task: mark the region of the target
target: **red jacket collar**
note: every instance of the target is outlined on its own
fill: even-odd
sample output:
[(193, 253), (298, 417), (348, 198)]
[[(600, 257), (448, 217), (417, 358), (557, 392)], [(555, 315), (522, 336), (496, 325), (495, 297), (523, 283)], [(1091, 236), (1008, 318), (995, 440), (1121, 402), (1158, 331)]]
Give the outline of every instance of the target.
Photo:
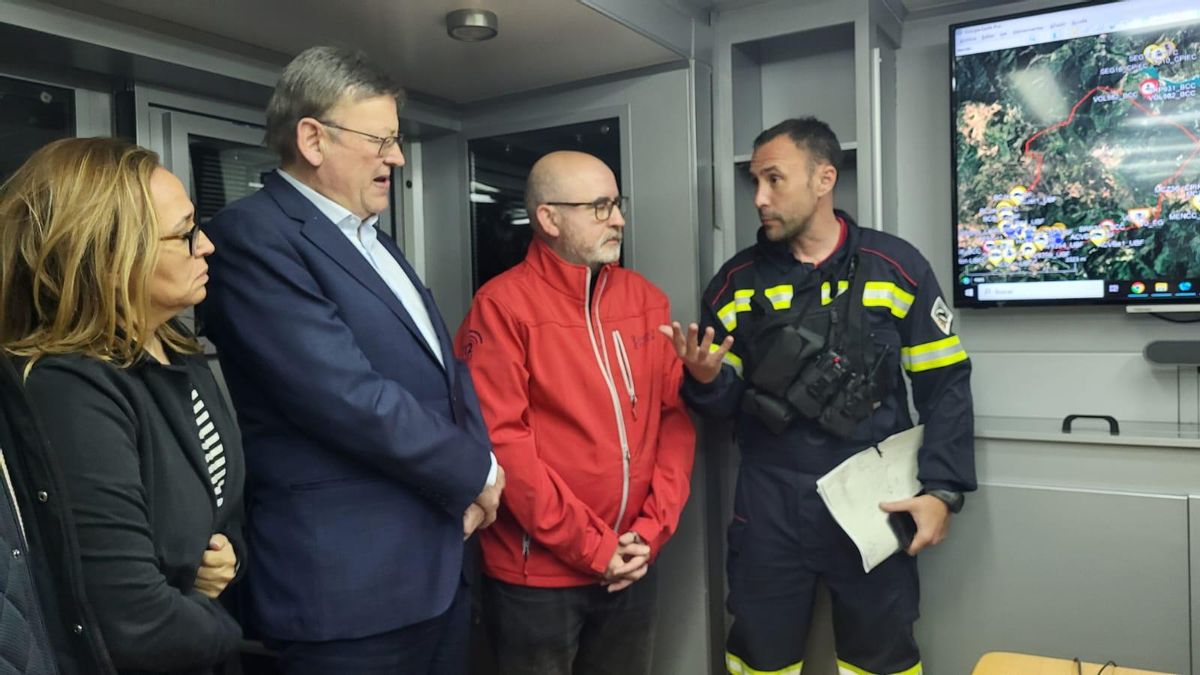
[(839, 214), (834, 214), (840, 225), (839, 237), (834, 249), (822, 260), (814, 264), (814, 267), (820, 267), (842, 249), (846, 241), (848, 227), (845, 219)]
[[(530, 244), (525, 261), (537, 274), (553, 287), (562, 292), (578, 298), (583, 298), (587, 295), (588, 281), (591, 273), (589, 266), (570, 263), (564, 260), (540, 237), (535, 235)], [(603, 266), (600, 271), (601, 275), (607, 273), (609, 269), (615, 267), (618, 263), (610, 263)]]

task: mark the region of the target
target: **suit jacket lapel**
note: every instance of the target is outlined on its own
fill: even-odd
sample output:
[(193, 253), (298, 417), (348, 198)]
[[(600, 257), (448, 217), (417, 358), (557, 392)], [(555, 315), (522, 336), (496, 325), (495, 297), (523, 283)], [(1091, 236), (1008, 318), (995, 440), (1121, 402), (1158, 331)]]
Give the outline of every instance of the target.
[(412, 282), (419, 294), (433, 326), (438, 339), (446, 372), (448, 376), (454, 359), (451, 336), (430, 292), (420, 279), (403, 254), (390, 237), (381, 233), (378, 239), (384, 249), (389, 252)]
[[(333, 223), (312, 203), (276, 174), (272, 172), (263, 175), (264, 189), (274, 198), (286, 215), (303, 223), (301, 233), (326, 255), (332, 259), (357, 281), (380, 299), (402, 323), (431, 358), (437, 359), (410, 315), (391, 289), (363, 255)], [(422, 287), (419, 282), (415, 282), (419, 291)]]

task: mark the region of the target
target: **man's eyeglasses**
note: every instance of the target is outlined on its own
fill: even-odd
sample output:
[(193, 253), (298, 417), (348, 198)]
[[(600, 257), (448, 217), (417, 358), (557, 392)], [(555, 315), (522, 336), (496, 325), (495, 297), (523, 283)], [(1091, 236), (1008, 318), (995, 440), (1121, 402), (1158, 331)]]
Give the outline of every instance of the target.
[(627, 196), (618, 196), (616, 199), (604, 197), (590, 202), (542, 202), (547, 205), (558, 206), (583, 207), (590, 207), (594, 209), (594, 214), (597, 221), (606, 221), (610, 218), (614, 208), (619, 208), (623, 214), (628, 209), (629, 199)]
[(377, 156), (382, 157), (393, 147), (403, 142), (404, 135), (400, 134), (384, 137), (379, 136), (365, 132), (348, 128), (325, 120), (316, 120), (325, 126), (356, 134), (364, 137), (379, 144)]
[(198, 221), (194, 221), (192, 227), (183, 233), (164, 237), (160, 237), (160, 241), (181, 240), (187, 242), (189, 255), (192, 257), (196, 256), (198, 237), (200, 230), (200, 225)]

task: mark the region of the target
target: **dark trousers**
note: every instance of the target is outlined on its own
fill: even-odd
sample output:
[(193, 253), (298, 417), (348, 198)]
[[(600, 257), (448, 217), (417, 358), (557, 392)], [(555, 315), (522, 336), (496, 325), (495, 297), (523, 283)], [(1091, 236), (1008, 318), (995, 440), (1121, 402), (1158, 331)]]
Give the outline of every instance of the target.
[(729, 586), (728, 609), (733, 619), (727, 643), (727, 663), (730, 672), (799, 673), (805, 656), (803, 651), (813, 609), (816, 581), (821, 578), (830, 589), (838, 660), (844, 669), (857, 673), (919, 675), (922, 667), (912, 628), (918, 616), (919, 589), (915, 559), (900, 551), (866, 574), (857, 548), (833, 519), (814, 489), (818, 476), (743, 462), (739, 472), (733, 519), (729, 531)]
[(569, 588), (537, 588), (510, 584), (485, 577), (483, 583), (483, 617), (497, 658), (498, 674), (503, 675), (650, 675), (657, 603), (656, 571), (651, 567), (647, 575), (624, 590), (611, 594), (599, 584)]
[(317, 642), (272, 642), (268, 645), (278, 651), (283, 672), (287, 675), (466, 675), (469, 641), (470, 594), (465, 584), (460, 586), (451, 607), (440, 616), (387, 633), (363, 638)]

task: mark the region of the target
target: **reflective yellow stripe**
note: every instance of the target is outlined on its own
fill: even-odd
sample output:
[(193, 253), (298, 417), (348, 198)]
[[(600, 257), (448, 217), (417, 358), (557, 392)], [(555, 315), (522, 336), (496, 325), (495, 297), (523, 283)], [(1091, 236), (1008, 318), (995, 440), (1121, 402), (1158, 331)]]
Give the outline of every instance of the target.
[(732, 675), (800, 675), (803, 667), (803, 660), (796, 663), (777, 670), (758, 670), (750, 667), (743, 660), (729, 652), (726, 652), (726, 664), (728, 672)]
[[(831, 303), (833, 299), (831, 296), (831, 287), (829, 282), (823, 282), (821, 288), (821, 305), (827, 305)], [(849, 282), (844, 280), (837, 282), (837, 295), (839, 296), (849, 289)]]
[(953, 335), (946, 338), (932, 342), (904, 348), (902, 351), (910, 352), (913, 356), (917, 356), (944, 349), (961, 344), (959, 336)]
[(905, 370), (915, 373), (943, 367), (966, 360), (968, 356), (957, 335), (952, 336), (933, 342), (901, 348), (901, 361)]
[(965, 351), (960, 348), (956, 353), (937, 359), (926, 362), (912, 364), (910, 371), (915, 373), (940, 368), (958, 363), (967, 359), (968, 357)]
[(727, 331), (732, 332), (737, 327), (736, 306), (735, 302), (730, 302), (717, 311), (717, 316), (725, 327)]
[(839, 670), (839, 675), (923, 675), (922, 664), (919, 662), (911, 668), (893, 673), (888, 674), (882, 673), (874, 673), (870, 671), (864, 670), (839, 659), (837, 662)]
[[(722, 359), (723, 362), (729, 364), (735, 371), (739, 377), (742, 376), (743, 369), (742, 360), (736, 355), (731, 352), (727, 352)], [(718, 351), (720, 349), (720, 345), (716, 344), (710, 344), (710, 353)]]
[(725, 327), (727, 331), (732, 332), (737, 328), (737, 313), (750, 311), (751, 307), (750, 301), (753, 296), (755, 291), (751, 288), (746, 290), (736, 290), (734, 294), (734, 300), (721, 307), (717, 312), (717, 316)]
[(789, 284), (785, 284), (765, 289), (764, 293), (766, 298), (771, 302), (774, 309), (779, 310), (790, 309), (794, 293), (793, 286)]
[(914, 296), (897, 286), (893, 282), (869, 281), (865, 284), (863, 298), (863, 306), (885, 307), (889, 309), (894, 316), (901, 319), (905, 318), (914, 300)]

